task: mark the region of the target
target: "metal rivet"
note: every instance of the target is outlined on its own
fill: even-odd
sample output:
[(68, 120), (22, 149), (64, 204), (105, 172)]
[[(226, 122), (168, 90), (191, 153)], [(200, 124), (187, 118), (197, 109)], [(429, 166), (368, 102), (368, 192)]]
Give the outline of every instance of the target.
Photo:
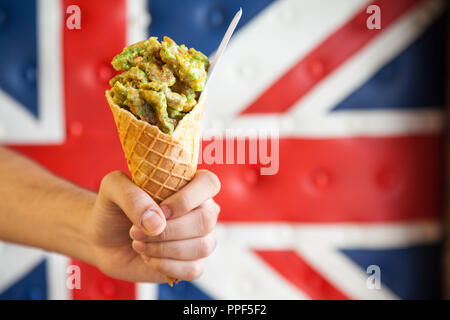
[(396, 186), (397, 182), (394, 172), (388, 169), (382, 169), (377, 173), (376, 178), (376, 184), (382, 189), (391, 189)]
[(248, 183), (254, 185), (258, 182), (259, 172), (256, 168), (248, 168), (244, 171), (243, 176), (244, 180)]
[(256, 77), (257, 69), (256, 65), (252, 62), (248, 60), (247, 61), (239, 65), (238, 72), (241, 77), (245, 80), (247, 80), (252, 79)]
[(250, 278), (248, 277), (246, 277), (246, 280), (243, 280), (239, 282), (238, 288), (237, 292), (239, 292), (245, 295), (251, 294), (253, 290), (252, 290), (254, 286), (252, 284), (248, 279)]
[(213, 27), (217, 27), (222, 26), (225, 20), (225, 15), (223, 11), (219, 9), (214, 9), (216, 10), (211, 11), (209, 15), (208, 16), (208, 23)]
[(103, 64), (99, 66), (97, 70), (97, 74), (100, 80), (103, 81), (108, 81), (113, 77), (114, 73), (114, 69), (110, 66), (106, 64)]
[(6, 21), (6, 11), (2, 8), (0, 8), (0, 25), (5, 23)]
[(319, 170), (315, 172), (314, 172), (312, 176), (312, 180), (315, 186), (319, 187), (320, 188), (325, 188), (329, 187), (331, 183), (331, 179), (330, 174), (323, 170)]
[(292, 239), (293, 237), (293, 232), (291, 228), (283, 228), (285, 229), (281, 229), (280, 232), (279, 237), (280, 235), (280, 239), (288, 241)]
[(325, 73), (325, 67), (324, 62), (318, 59), (315, 59), (311, 61), (308, 66), (309, 72), (313, 77), (317, 78), (321, 78)]
[(32, 286), (27, 289), (27, 295), (29, 299), (34, 300), (40, 300), (45, 299), (45, 297), (43, 293), (43, 291), (40, 287)]
[(36, 81), (36, 76), (37, 72), (36, 71), (36, 67), (34, 64), (30, 64), (25, 67), (23, 73), (25, 80), (30, 83), (35, 83)]
[(70, 134), (75, 137), (78, 137), (82, 135), (84, 130), (82, 123), (78, 122), (74, 122), (70, 124)]
[(117, 291), (117, 287), (113, 281), (109, 280), (105, 280), (100, 283), (100, 289), (101, 293), (108, 297), (110, 297), (116, 295)]
[(291, 7), (290, 7), (286, 9), (285, 9), (280, 12), (280, 20), (285, 23), (290, 24), (292, 24), (298, 20), (298, 14), (297, 10)]

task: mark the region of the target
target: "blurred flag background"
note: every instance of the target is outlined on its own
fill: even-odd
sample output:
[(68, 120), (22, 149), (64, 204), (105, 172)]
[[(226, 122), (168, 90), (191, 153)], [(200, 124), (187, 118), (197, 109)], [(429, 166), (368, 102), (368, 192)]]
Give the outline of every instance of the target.
[[(114, 72), (109, 61), (127, 44), (153, 36), (167, 36), (212, 56), (235, 12), (242, 6), (243, 17), (210, 85), (203, 128), (216, 130), (256, 128), (273, 129), (279, 131), (279, 173), (262, 177), (258, 164), (223, 164), (201, 165), (219, 174), (223, 188), (217, 199), (222, 208), (218, 230), (218, 246), (201, 278), (193, 282), (181, 282), (172, 289), (168, 285), (136, 284), (110, 279), (93, 267), (62, 256), (0, 242), (0, 299), (393, 299), (439, 298), (442, 292), (443, 188), (443, 116), (446, 94), (445, 68), (447, 33), (446, 1), (442, 0), (318, 0), (94, 0), (0, 0), (0, 142), (33, 158), (57, 174), (85, 187), (96, 190), (103, 175), (115, 169), (127, 170), (112, 117), (103, 94)], [(73, 262), (81, 266), (81, 290), (68, 290), (66, 268)], [(69, 29), (66, 24), (69, 5), (78, 5), (81, 10), (81, 29)], [(381, 15), (381, 30), (367, 28), (368, 5), (378, 5)], [(381, 288), (369, 285), (379, 270)]]

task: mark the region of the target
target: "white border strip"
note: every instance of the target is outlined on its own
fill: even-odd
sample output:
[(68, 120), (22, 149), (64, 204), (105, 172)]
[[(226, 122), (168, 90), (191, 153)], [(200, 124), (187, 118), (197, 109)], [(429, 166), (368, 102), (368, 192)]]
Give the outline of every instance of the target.
[(147, 0), (126, 0), (127, 20), (127, 43), (130, 44), (143, 40), (147, 38), (148, 29), (151, 19), (151, 17), (148, 11), (147, 4)]
[(422, 222), (382, 223), (350, 223), (328, 224), (310, 223), (306, 224), (288, 223), (233, 223), (219, 224), (217, 228), (226, 239), (227, 245), (251, 248), (280, 249), (287, 249), (296, 247), (298, 243), (309, 242), (328, 246), (350, 248), (369, 248), (373, 249), (382, 248), (399, 248), (418, 244), (437, 243), (442, 237), (442, 230), (437, 221), (420, 221)]
[(69, 300), (72, 298), (70, 290), (67, 287), (66, 282), (69, 275), (65, 273), (69, 265), (70, 259), (63, 255), (55, 253), (47, 252), (46, 256), (47, 260), (48, 298), (48, 300)]
[[(424, 108), (422, 109), (392, 110), (387, 109), (377, 110), (351, 111), (350, 110), (335, 112), (327, 116), (313, 115), (304, 116), (274, 115), (267, 115), (243, 116), (235, 119), (227, 123), (219, 123), (224, 127), (220, 127), (221, 130), (230, 129), (230, 131), (248, 130), (249, 128), (264, 132), (268, 132), (272, 129), (277, 129), (281, 137), (300, 137), (315, 138), (361, 136), (373, 137), (388, 136), (398, 136), (414, 134), (436, 134), (442, 132), (444, 127), (445, 118), (442, 110), (436, 109)], [(217, 123), (206, 123), (204, 131), (206, 133), (215, 126), (217, 127)]]
[(7, 95), (4, 91), (0, 90), (0, 126), (3, 133), (0, 137), (0, 143), (23, 144), (58, 144), (63, 142), (65, 138), (65, 133), (63, 89), (61, 27), (62, 19), (60, 1), (48, 0), (39, 0), (37, 4), (38, 44), (38, 77), (37, 81), (38, 89), (38, 102), (40, 113), (40, 120), (36, 119), (13, 99)]
[(137, 300), (157, 300), (158, 296), (158, 284), (148, 283), (136, 283), (136, 294)]

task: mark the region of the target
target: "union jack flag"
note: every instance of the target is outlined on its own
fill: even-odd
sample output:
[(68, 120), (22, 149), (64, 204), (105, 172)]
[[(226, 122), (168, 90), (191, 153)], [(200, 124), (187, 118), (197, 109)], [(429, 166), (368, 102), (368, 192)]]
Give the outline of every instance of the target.
[[(443, 110), (445, 90), (446, 3), (442, 0), (343, 0), (337, 1), (275, 0), (108, 0), (84, 1), (52, 0), (1, 0), (0, 5), (0, 42), (6, 45), (0, 53), (0, 141), (35, 159), (56, 173), (88, 188), (97, 189), (102, 176), (115, 169), (126, 169), (113, 121), (104, 98), (104, 92), (114, 72), (109, 65), (110, 59), (126, 45), (152, 35), (169, 35), (176, 41), (212, 55), (233, 15), (242, 6), (244, 15), (210, 84), (204, 120), (205, 129), (273, 129), (279, 131), (279, 173), (271, 176), (258, 175), (259, 164), (224, 164), (202, 165), (218, 174), (223, 188), (217, 199), (222, 211), (217, 229), (218, 245), (203, 275), (197, 281), (180, 283), (171, 289), (168, 285), (134, 284), (108, 278), (93, 267), (61, 256), (0, 242), (0, 299), (185, 299), (396, 299), (437, 298), (440, 290), (441, 196)], [(66, 287), (66, 265), (77, 262), (82, 268), (81, 290), (68, 291)], [(81, 30), (70, 30), (65, 27), (66, 7), (77, 4), (82, 11)], [(381, 29), (370, 30), (366, 24), (369, 5), (378, 5), (381, 15)], [(380, 269), (381, 288), (368, 286), (373, 265)]]

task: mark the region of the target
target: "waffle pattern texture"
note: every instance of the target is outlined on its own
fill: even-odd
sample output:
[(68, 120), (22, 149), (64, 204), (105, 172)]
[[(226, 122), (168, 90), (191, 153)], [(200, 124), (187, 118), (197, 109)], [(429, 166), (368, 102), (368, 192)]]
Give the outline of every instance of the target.
[(179, 122), (172, 135), (164, 134), (158, 127), (136, 118), (133, 114), (114, 103), (108, 89), (106, 96), (114, 117), (122, 146), (133, 181), (150, 195), (158, 203), (176, 192), (191, 180), (196, 172), (199, 149), (200, 130), (205, 98), (204, 94), (194, 109)]

